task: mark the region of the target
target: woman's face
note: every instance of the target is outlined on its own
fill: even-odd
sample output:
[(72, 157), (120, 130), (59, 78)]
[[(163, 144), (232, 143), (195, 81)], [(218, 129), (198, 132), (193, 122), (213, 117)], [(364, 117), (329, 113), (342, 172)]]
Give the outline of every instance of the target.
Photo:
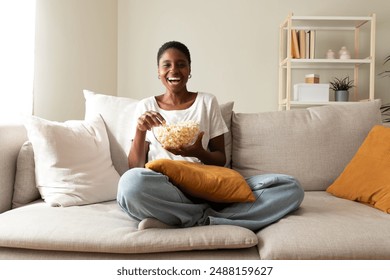
[(187, 91), (186, 86), (191, 70), (189, 62), (184, 54), (180, 51), (174, 48), (168, 48), (162, 55), (159, 61), (158, 69), (158, 73), (161, 80), (164, 86), (170, 91), (174, 93), (178, 93), (182, 91)]

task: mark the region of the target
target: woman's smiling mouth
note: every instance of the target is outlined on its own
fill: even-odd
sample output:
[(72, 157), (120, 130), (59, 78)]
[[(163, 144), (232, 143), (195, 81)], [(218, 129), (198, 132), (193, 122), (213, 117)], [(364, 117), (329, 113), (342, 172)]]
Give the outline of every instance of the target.
[(167, 80), (169, 82), (180, 82), (181, 79), (178, 77), (168, 77)]
[(177, 77), (168, 77), (167, 80), (169, 83), (175, 84), (180, 82), (181, 80), (181, 78)]

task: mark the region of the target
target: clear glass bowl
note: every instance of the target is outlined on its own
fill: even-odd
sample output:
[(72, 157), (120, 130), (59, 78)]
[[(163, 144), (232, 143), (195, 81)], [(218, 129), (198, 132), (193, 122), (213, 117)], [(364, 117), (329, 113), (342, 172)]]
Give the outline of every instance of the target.
[(178, 122), (173, 124), (166, 124), (156, 127), (152, 129), (154, 135), (156, 139), (164, 148), (169, 149), (176, 149), (182, 147), (188, 146), (194, 144), (199, 134), (200, 130), (199, 124), (193, 121), (186, 121), (182, 122)]

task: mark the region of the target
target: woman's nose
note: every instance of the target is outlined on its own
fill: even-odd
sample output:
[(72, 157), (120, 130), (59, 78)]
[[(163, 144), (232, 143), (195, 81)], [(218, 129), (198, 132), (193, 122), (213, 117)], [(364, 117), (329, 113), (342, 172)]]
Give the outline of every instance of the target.
[(170, 69), (171, 72), (177, 72), (178, 68), (179, 69), (177, 65), (173, 64)]

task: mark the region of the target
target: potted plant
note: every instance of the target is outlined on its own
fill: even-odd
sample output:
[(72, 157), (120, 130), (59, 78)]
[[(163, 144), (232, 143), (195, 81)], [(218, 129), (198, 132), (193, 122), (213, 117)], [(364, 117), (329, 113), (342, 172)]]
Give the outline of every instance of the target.
[(348, 101), (349, 97), (349, 89), (353, 87), (354, 87), (353, 80), (350, 80), (349, 76), (346, 77), (342, 79), (336, 78), (334, 78), (334, 80), (330, 82), (330, 89), (334, 90), (335, 94), (335, 101)]

